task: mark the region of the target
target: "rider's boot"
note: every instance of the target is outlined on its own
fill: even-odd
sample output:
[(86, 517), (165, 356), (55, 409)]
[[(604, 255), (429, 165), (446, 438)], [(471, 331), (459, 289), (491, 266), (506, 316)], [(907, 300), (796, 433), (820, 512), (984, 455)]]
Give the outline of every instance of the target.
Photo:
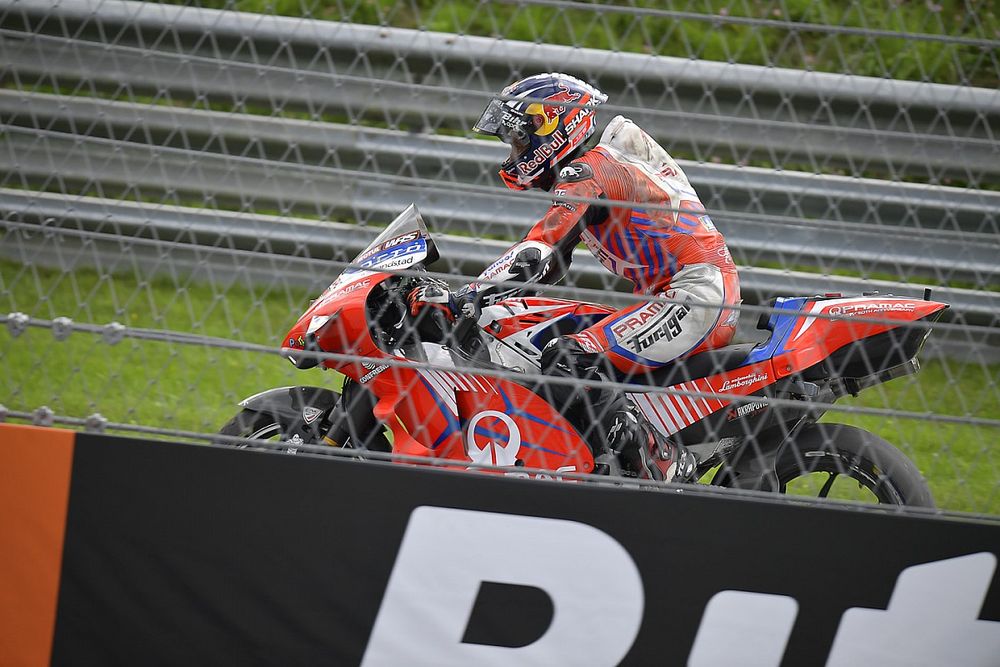
[(687, 482), (693, 480), (697, 466), (696, 458), (684, 446), (671, 442), (656, 431), (645, 419), (638, 416), (630, 409), (623, 409), (614, 413), (608, 435), (609, 448), (616, 453), (621, 463), (624, 475), (667, 482)]

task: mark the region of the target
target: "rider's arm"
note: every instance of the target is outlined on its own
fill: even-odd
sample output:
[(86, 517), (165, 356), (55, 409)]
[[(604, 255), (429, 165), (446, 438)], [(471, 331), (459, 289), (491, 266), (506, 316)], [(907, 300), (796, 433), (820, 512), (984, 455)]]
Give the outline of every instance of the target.
[(564, 197), (591, 199), (604, 198), (601, 189), (591, 177), (585, 180), (558, 184), (553, 192), (557, 199), (542, 218), (532, 227), (521, 241), (513, 246), (480, 274), (476, 282), (471, 283), (466, 291), (465, 299), (473, 297), (479, 305), (488, 305), (516, 294), (524, 288), (491, 284), (503, 281), (535, 282), (545, 284), (554, 284), (564, 276), (572, 259), (572, 253), (586, 227), (601, 221), (608, 214), (604, 207), (586, 202), (566, 201)]

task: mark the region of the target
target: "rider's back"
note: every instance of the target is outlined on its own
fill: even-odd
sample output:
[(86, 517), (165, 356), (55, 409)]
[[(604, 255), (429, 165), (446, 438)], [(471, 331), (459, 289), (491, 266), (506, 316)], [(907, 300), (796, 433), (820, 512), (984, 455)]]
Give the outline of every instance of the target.
[[(610, 122), (597, 146), (574, 161), (560, 175), (562, 182), (555, 186), (573, 195), (592, 196), (598, 195), (623, 205), (608, 205), (608, 216), (601, 223), (589, 225), (583, 232), (583, 240), (599, 260), (610, 270), (634, 282), (636, 292), (655, 293), (669, 289), (675, 277), (687, 267), (710, 265), (731, 276), (728, 281), (735, 280), (736, 270), (722, 235), (716, 229), (683, 171), (662, 147), (630, 120), (619, 115)], [(586, 175), (591, 178), (575, 182), (570, 180), (579, 173), (581, 164), (587, 165)]]

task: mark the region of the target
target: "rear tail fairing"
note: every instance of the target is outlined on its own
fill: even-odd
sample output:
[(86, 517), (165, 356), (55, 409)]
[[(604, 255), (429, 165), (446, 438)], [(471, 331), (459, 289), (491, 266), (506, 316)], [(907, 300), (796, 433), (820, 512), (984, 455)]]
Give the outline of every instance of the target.
[[(929, 326), (909, 327), (904, 324), (922, 319), (933, 323), (947, 306), (936, 302), (892, 297), (814, 298), (778, 298), (774, 305), (779, 311), (761, 318), (761, 324), (773, 332), (767, 340), (752, 348), (737, 368), (670, 385), (666, 393), (638, 393), (629, 395), (650, 421), (662, 433), (690, 446), (710, 442), (734, 442), (745, 439), (783, 440), (796, 423), (821, 417), (813, 402), (830, 403), (847, 393), (855, 393), (868, 386), (915, 371), (919, 367), (914, 359), (929, 332)], [(801, 405), (772, 406), (765, 400), (769, 397), (801, 401)], [(727, 399), (717, 394), (761, 397), (759, 401)], [(832, 317), (809, 317), (815, 313)], [(858, 322), (855, 318), (880, 321)], [(700, 357), (694, 356), (691, 363), (697, 364)]]
[(761, 324), (772, 332), (771, 337), (751, 351), (745, 363), (749, 365), (768, 358), (773, 360), (776, 378), (796, 374), (807, 380), (816, 380), (829, 377), (844, 377), (859, 378), (880, 374), (914, 359), (930, 332), (930, 326), (909, 327), (907, 323), (919, 321), (934, 322), (946, 308), (947, 304), (926, 300), (892, 297), (867, 296), (842, 298), (777, 298), (774, 303), (775, 312), (761, 316)]

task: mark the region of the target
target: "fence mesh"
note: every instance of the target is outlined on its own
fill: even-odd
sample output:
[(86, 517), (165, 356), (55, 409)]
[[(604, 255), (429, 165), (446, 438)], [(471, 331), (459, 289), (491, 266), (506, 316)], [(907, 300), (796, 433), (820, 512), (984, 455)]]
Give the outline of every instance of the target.
[[(614, 424), (607, 407), (625, 404), (655, 432), (659, 450), (683, 443), (702, 461), (703, 480), (776, 480), (789, 491), (852, 499), (893, 501), (893, 480), (920, 471), (940, 508), (1000, 515), (1000, 365), (998, 175), (1000, 171), (1000, 24), (991, 3), (743, 2), (596, 3), (555, 0), (465, 3), (440, 0), (355, 2), (148, 2), (32, 0), (0, 3), (0, 317), (0, 415), (80, 426), (108, 427), (185, 435), (214, 434), (240, 411), (241, 399), (272, 387), (307, 385), (342, 390), (345, 374), (319, 370), (326, 363), (353, 378), (347, 384), (353, 445), (475, 464), (588, 472)], [(596, 112), (599, 128), (617, 114), (631, 118), (676, 158), (738, 265), (743, 295), (735, 348), (647, 376), (599, 366), (574, 378), (540, 376), (537, 353), (549, 339), (576, 331), (627, 305), (649, 312), (720, 306), (637, 297), (581, 245), (564, 280), (536, 300), (483, 309), (484, 353), (470, 336), (443, 339), (402, 312), (398, 295), (425, 281), (417, 267), (389, 267), (391, 290), (373, 290), (363, 328), (337, 321), (319, 368), (297, 370), (277, 353), (308, 359), (285, 335), (321, 292), (346, 269), (340, 288), (366, 292), (363, 250), (413, 202), (441, 253), (430, 273), (457, 289), (506, 252), (552, 205), (551, 192), (506, 190), (496, 174), (509, 148), (471, 130), (489, 100), (512, 80), (554, 70), (583, 78), (610, 96)], [(270, 409), (244, 417), (229, 433), (290, 438), (306, 449), (347, 422), (311, 393), (290, 398), (291, 417)], [(919, 354), (920, 372), (909, 364), (932, 318), (911, 322), (928, 289), (932, 300), (950, 304)], [(773, 298), (879, 292), (865, 307)], [(770, 345), (806, 322), (813, 331), (809, 349)], [(887, 458), (871, 438), (834, 423), (865, 429), (888, 441), (915, 464)], [(376, 399), (399, 394), (405, 401), (375, 409)], [(764, 380), (750, 358), (772, 363)], [(582, 309), (543, 299), (582, 300)]]

